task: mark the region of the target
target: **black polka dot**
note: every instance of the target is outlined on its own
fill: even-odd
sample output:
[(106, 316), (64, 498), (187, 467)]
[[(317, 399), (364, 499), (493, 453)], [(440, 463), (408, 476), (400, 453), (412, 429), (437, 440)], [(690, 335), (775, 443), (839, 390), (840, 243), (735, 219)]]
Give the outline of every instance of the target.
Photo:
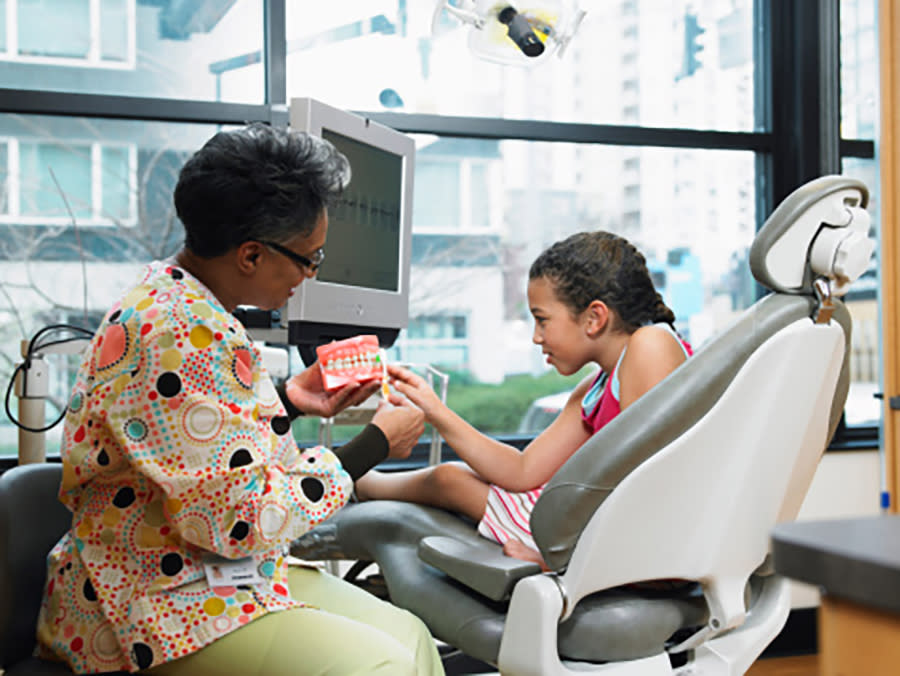
[(271, 426), (275, 433), (280, 436), (286, 434), (290, 429), (290, 422), (288, 416), (277, 416), (272, 419)]
[(83, 587), (83, 595), (88, 601), (93, 602), (97, 600), (96, 592), (89, 578), (85, 580)]
[(117, 310), (109, 316), (109, 323), (113, 323), (117, 321), (121, 314), (121, 310)]
[(318, 502), (324, 494), (324, 487), (322, 483), (319, 479), (311, 477), (305, 477), (301, 482), (301, 487), (307, 498), (314, 502)]
[(246, 538), (250, 531), (249, 524), (243, 521), (238, 521), (232, 529), (230, 533), (230, 537), (238, 541), (242, 541)]
[(179, 269), (177, 268), (173, 268), (171, 272), (171, 275), (173, 279), (178, 280), (182, 279), (184, 276), (183, 272)]
[(139, 669), (146, 669), (153, 663), (153, 654), (152, 650), (147, 644), (137, 642), (132, 645), (131, 653), (132, 659)]
[(98, 455), (97, 459), (97, 463), (102, 466), (106, 466), (110, 463), (110, 459), (108, 454), (105, 449), (101, 449), (100, 453)]
[(250, 451), (244, 448), (240, 448), (234, 452), (229, 460), (229, 467), (235, 468), (251, 464), (254, 461)]
[(157, 379), (157, 390), (163, 397), (175, 397), (181, 390), (181, 380), (177, 373), (173, 372), (165, 372)]
[(113, 503), (116, 507), (123, 508), (127, 507), (135, 501), (135, 495), (134, 490), (130, 487), (124, 487), (118, 491), (113, 499)]
[(164, 575), (171, 576), (177, 575), (183, 568), (183, 560), (180, 554), (176, 553), (169, 553), (162, 558), (160, 567)]

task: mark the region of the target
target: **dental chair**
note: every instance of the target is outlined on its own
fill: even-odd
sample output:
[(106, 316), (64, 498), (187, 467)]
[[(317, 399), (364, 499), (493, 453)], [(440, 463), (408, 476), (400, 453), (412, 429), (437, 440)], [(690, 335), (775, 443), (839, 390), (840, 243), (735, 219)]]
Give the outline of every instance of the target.
[(669, 376), (587, 441), (548, 482), (531, 516), (532, 534), (550, 571), (503, 555), (500, 546), (479, 536), (472, 522), (438, 509), (393, 501), (355, 502), (293, 544), (290, 553), (307, 560), (353, 559), (351, 578), (369, 562), (378, 564), (391, 602), (421, 616), (437, 638), (510, 676), (743, 675), (785, 624), (790, 608), (789, 584), (768, 566), (770, 530), (778, 523), (795, 519), (822, 454), (840, 419), (849, 388), (850, 315), (839, 298), (866, 269), (875, 244), (869, 238), (868, 191), (858, 180), (828, 175), (799, 187), (777, 207), (755, 238), (750, 251), (750, 269), (758, 282), (771, 290)]

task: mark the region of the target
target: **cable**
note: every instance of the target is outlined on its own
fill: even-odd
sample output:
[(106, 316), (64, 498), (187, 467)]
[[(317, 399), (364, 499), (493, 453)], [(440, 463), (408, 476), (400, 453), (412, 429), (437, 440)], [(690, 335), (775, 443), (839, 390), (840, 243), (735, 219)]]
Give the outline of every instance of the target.
[(12, 414), (10, 406), (10, 396), (17, 374), (25, 369), (25, 364), (23, 363), (17, 366), (13, 373), (6, 391), (5, 402), (5, 411), (11, 422), (21, 429), (34, 433), (42, 433), (51, 429), (61, 422), (65, 416), (67, 411), (67, 405), (63, 410), (59, 417), (51, 424), (42, 428), (33, 428), (26, 425), (17, 420)]
[(37, 331), (31, 339), (25, 357), (29, 361), (36, 350), (36, 342), (39, 337), (53, 330), (69, 330), (77, 333), (79, 332), (88, 337), (93, 337), (94, 332), (78, 326), (63, 324), (53, 324), (44, 327)]
[[(54, 422), (42, 428), (32, 428), (22, 423), (13, 416), (10, 405), (10, 398), (16, 378), (21, 372), (24, 379), (26, 369), (30, 368), (34, 355), (42, 350), (54, 345), (62, 344), (79, 340), (83, 337), (93, 337), (93, 332), (78, 326), (63, 324), (54, 324), (43, 327), (32, 336), (25, 354), (23, 363), (16, 366), (9, 382), (4, 399), (5, 411), (11, 422), (19, 428), (32, 433), (42, 433), (48, 431), (60, 423), (66, 415), (68, 406), (64, 406), (62, 412)], [(38, 344), (38, 338), (52, 331), (59, 331), (66, 330), (82, 336), (71, 336)]]

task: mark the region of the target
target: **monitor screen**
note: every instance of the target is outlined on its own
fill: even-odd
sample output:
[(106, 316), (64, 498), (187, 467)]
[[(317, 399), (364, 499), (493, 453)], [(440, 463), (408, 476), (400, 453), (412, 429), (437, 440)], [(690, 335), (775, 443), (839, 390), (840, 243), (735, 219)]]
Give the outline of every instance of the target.
[(399, 290), (400, 279), (401, 225), (400, 218), (403, 182), (403, 159), (398, 155), (323, 128), (322, 137), (330, 142), (349, 159), (352, 170), (352, 180), (339, 203), (329, 209), (329, 231), (326, 250), (326, 257), (317, 274), (317, 281), (395, 292)]
[(288, 342), (297, 345), (305, 363), (313, 361), (315, 347), (329, 341), (366, 333), (377, 335), (382, 346), (389, 347), (408, 322), (409, 277), (411, 245), (413, 179), (415, 144), (409, 136), (357, 114), (335, 108), (314, 99), (300, 98), (291, 101), (290, 116), (292, 128), (321, 136), (346, 156), (351, 166), (351, 180), (338, 203), (329, 207), (329, 229), (324, 249), (325, 258), (315, 278), (304, 281), (290, 299), (287, 308)]

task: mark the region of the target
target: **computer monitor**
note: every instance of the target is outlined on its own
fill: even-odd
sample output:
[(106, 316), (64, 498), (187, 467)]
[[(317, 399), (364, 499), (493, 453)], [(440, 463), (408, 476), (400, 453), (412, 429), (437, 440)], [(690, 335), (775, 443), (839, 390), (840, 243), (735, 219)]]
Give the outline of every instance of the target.
[(297, 346), (307, 366), (315, 360), (315, 347), (330, 341), (364, 333), (376, 334), (382, 347), (390, 347), (408, 322), (409, 280), (415, 145), (410, 137), (366, 118), (328, 105), (311, 98), (295, 98), (290, 103), (290, 124), (293, 129), (306, 131), (326, 139), (348, 158), (351, 166), (351, 180), (339, 203), (329, 208), (329, 227), (325, 249), (325, 258), (315, 278), (304, 281), (289, 300), (287, 308), (288, 342)]

